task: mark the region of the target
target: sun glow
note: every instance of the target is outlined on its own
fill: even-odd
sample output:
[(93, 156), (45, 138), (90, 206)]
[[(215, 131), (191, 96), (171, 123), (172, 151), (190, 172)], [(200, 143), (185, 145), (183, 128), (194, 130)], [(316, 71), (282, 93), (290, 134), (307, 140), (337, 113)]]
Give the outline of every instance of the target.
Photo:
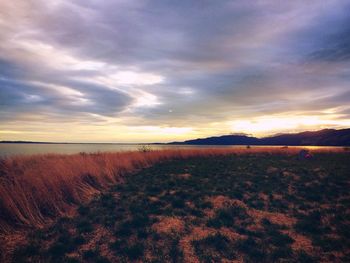
[(268, 135), (279, 132), (292, 131), (292, 132), (297, 131), (309, 129), (319, 129), (333, 127), (345, 127), (350, 125), (350, 120), (346, 121), (337, 119), (338, 116), (298, 116), (294, 115), (292, 116), (265, 116), (254, 118), (250, 120), (238, 120), (230, 122), (231, 129), (236, 132), (243, 132), (260, 136)]

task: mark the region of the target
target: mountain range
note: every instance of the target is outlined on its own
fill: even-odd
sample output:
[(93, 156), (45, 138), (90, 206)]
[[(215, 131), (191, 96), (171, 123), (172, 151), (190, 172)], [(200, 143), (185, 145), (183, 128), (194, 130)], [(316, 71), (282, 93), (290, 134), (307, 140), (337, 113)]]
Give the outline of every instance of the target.
[(203, 145), (281, 145), (300, 146), (304, 145), (315, 146), (350, 146), (350, 128), (346, 129), (325, 129), (317, 131), (308, 131), (299, 133), (281, 134), (276, 135), (262, 138), (258, 138), (246, 135), (227, 135), (197, 139), (189, 140), (182, 142), (172, 142), (168, 144)]

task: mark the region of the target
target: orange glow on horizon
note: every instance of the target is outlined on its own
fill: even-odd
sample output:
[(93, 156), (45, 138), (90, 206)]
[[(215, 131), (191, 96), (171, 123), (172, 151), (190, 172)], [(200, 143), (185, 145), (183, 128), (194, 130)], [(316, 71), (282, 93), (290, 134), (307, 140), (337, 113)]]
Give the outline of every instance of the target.
[(92, 123), (67, 122), (64, 126), (60, 126), (55, 122), (44, 125), (37, 125), (41, 120), (24, 123), (19, 126), (15, 125), (10, 126), (0, 125), (0, 140), (16, 140), (39, 141), (66, 142), (105, 142), (128, 143), (145, 143), (160, 142), (183, 141), (198, 138), (225, 135), (233, 133), (245, 133), (257, 137), (263, 137), (273, 135), (277, 133), (293, 133), (305, 131), (313, 131), (328, 128), (334, 128), (338, 129), (350, 127), (350, 120), (345, 120), (337, 119), (337, 115), (332, 114), (324, 116), (290, 115), (264, 116), (248, 119), (241, 119), (229, 121), (201, 124), (195, 126), (143, 125), (127, 125), (128, 120), (124, 120), (116, 124), (113, 118), (101, 119), (99, 126)]

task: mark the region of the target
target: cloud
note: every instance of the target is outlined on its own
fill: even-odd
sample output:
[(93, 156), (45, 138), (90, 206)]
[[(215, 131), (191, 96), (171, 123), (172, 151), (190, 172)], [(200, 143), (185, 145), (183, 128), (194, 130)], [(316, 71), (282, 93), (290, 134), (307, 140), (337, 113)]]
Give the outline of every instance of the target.
[[(226, 124), (233, 121), (246, 121), (270, 114), (284, 114), (288, 116), (294, 113), (319, 116), (346, 103), (344, 94), (349, 91), (349, 26), (350, 16), (346, 11), (349, 6), (347, 1), (296, 1), (281, 3), (274, 1), (258, 1), (250, 4), (245, 1), (139, 1), (109, 0), (101, 2), (93, 0), (72, 2), (64, 0), (46, 1), (32, 1), (17, 0), (0, 3), (0, 118), (3, 130), (22, 131), (29, 121), (34, 126), (46, 120), (54, 125), (62, 122), (82, 127), (88, 124), (88, 128), (105, 125), (118, 132), (131, 132), (126, 127), (155, 127), (148, 130), (160, 131), (187, 130), (195, 135), (207, 133), (232, 132), (232, 126)], [(337, 116), (338, 123), (349, 120), (347, 114)]]

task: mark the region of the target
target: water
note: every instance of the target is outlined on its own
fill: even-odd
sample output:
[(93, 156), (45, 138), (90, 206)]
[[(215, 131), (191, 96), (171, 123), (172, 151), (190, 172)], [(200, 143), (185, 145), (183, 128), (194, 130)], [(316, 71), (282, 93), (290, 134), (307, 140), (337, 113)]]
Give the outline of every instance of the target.
[[(24, 143), (0, 143), (0, 157), (4, 157), (8, 156), (19, 155), (45, 154), (50, 153), (69, 154), (73, 154), (83, 152), (89, 153), (96, 152), (114, 152), (131, 151), (135, 151), (139, 150), (142, 145), (134, 144), (115, 144), (97, 143), (91, 144), (87, 143), (83, 144), (44, 144), (32, 143), (28, 144)], [(214, 147), (212, 146), (200, 146), (178, 145), (150, 145), (149, 147), (154, 150), (159, 149), (189, 148), (197, 148)]]

